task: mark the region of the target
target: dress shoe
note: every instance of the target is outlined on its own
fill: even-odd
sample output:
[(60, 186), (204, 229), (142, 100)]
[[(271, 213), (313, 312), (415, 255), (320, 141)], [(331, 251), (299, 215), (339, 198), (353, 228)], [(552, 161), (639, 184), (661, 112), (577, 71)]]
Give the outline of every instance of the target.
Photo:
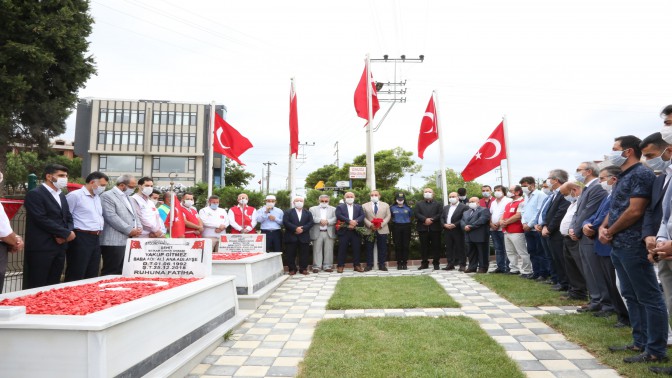
[(337, 269), (337, 273), (343, 273), (344, 269), (344, 267), (338, 266)]
[(561, 297), (566, 300), (585, 300), (586, 298), (587, 297), (583, 296), (576, 295), (572, 293), (564, 293), (566, 294), (562, 294)]
[(366, 272), (371, 271), (372, 269), (372, 267), (368, 265), (364, 268), (365, 273)]
[(599, 306), (591, 305), (584, 308), (581, 308), (577, 309), (577, 312), (580, 313), (592, 312), (596, 312), (600, 311), (601, 307)]
[(672, 367), (665, 367), (655, 366), (651, 366), (650, 368), (649, 366), (649, 371), (657, 374), (670, 375), (672, 375)]
[(613, 327), (616, 328), (621, 328), (630, 327), (630, 325), (631, 324), (627, 323), (621, 321), (617, 321), (619, 322), (615, 323)]
[(664, 363), (669, 361), (669, 358), (666, 356), (656, 356), (652, 355), (647, 352), (645, 352), (638, 355), (624, 358), (622, 362), (629, 363)]
[(490, 273), (506, 273), (505, 271), (498, 268), (493, 271)]
[(487, 268), (479, 268), (477, 272), (478, 273), (487, 273)]
[(451, 271), (449, 270), (455, 270), (455, 267), (452, 265), (448, 265), (441, 270)]
[(304, 269), (299, 272), (303, 275), (308, 275), (309, 273), (307, 269)]
[(440, 270), (440, 265), (438, 264), (434, 264), (433, 267), (434, 270)]
[(388, 269), (385, 265), (381, 265), (380, 267), (379, 265), (379, 270), (382, 271), (388, 271)]
[(464, 269), (464, 273), (473, 273), (478, 272), (476, 271), (478, 270), (469, 268), (465, 270)]
[(297, 272), (292, 270), (287, 273), (291, 276), (292, 276), (296, 274), (296, 273)]
[(405, 262), (403, 265), (403, 270), (407, 270), (408, 268), (407, 264)]
[(429, 267), (428, 263), (421, 263), (421, 264), (418, 268), (418, 270), (422, 270), (430, 268)]
[(525, 279), (533, 279), (533, 275), (531, 274), (522, 274), (521, 273), (520, 278)]
[(594, 313), (593, 316), (596, 317), (600, 317), (605, 318), (615, 315), (615, 311), (609, 310), (601, 310), (599, 311)]
[(334, 270), (330, 268), (328, 269), (323, 270), (328, 273), (332, 273), (333, 271)]
[(626, 351), (641, 352), (641, 348), (638, 347), (632, 344), (631, 344), (626, 345), (608, 346), (609, 351), (613, 352), (622, 351)]
[(509, 271), (508, 274), (513, 275), (517, 275), (521, 273), (518, 271)]
[(557, 284), (553, 286), (552, 285), (551, 290), (558, 291), (568, 291), (569, 288), (567, 286), (559, 285), (561, 284)]
[(536, 278), (536, 281), (540, 282), (544, 282), (548, 280), (549, 280), (549, 278), (545, 276), (538, 276), (540, 277)]
[(458, 271), (461, 272), (465, 272), (465, 268), (467, 268), (463, 265), (460, 265)]
[(558, 283), (556, 282), (549, 278), (549, 279), (543, 282), (544, 284), (551, 285), (555, 285)]
[(397, 270), (403, 270), (403, 264), (397, 264)]
[(364, 269), (359, 265), (353, 265), (353, 270), (357, 272), (364, 272)]
[(319, 269), (313, 269), (312, 272), (315, 273), (319, 273)]

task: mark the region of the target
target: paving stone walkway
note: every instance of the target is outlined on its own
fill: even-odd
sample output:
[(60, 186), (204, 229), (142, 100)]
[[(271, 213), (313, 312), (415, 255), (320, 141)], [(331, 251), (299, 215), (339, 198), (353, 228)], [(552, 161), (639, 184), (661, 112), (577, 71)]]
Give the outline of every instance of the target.
[[(234, 330), (231, 339), (224, 342), (191, 371), (189, 378), (204, 377), (294, 377), (298, 372), (298, 366), (310, 345), (317, 322), (322, 319), (365, 317), (454, 316), (463, 315), (477, 320), (483, 329), (506, 350), (508, 354), (529, 378), (564, 377), (618, 377), (617, 372), (601, 364), (589, 353), (534, 317), (550, 313), (576, 313), (576, 307), (517, 307), (473, 279), (469, 275), (455, 271), (414, 270), (358, 273), (346, 270), (343, 274), (327, 273), (293, 276), (282, 284), (256, 311), (252, 312), (240, 326)], [(462, 306), (458, 309), (452, 308), (346, 310), (326, 310), (326, 305), (339, 279), (343, 277), (380, 276), (402, 276), (429, 274)]]

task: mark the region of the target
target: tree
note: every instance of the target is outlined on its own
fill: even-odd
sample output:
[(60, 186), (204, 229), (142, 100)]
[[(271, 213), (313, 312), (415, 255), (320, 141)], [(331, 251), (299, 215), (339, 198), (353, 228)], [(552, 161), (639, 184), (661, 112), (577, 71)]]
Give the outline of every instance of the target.
[(310, 173), (306, 176), (305, 183), (305, 187), (311, 189), (315, 187), (319, 181), (324, 181), (325, 186), (333, 187), (335, 185), (335, 181), (333, 181), (333, 177), (339, 172), (339, 168), (333, 164), (329, 164), (331, 165), (326, 165)]
[(11, 152), (6, 155), (6, 165), (3, 184), (15, 191), (23, 186), (27, 183), (29, 174), (36, 174), (40, 179), (43, 173), (44, 167), (48, 164), (59, 164), (67, 167), (69, 172), (68, 179), (71, 182), (79, 181), (81, 173), (82, 160), (78, 157), (71, 159), (61, 155), (53, 155), (45, 157), (40, 156), (37, 152), (27, 151), (15, 154)]
[(65, 121), (76, 104), (78, 91), (95, 71), (94, 60), (91, 55), (86, 56), (89, 43), (86, 39), (91, 33), (93, 20), (89, 13), (89, 0), (24, 1), (20, 0), (0, 0), (0, 26), (0, 107), (0, 172), (5, 170), (7, 153), (12, 145), (36, 146), (39, 152), (47, 152), (49, 139), (65, 132)]
[(225, 186), (241, 187), (240, 188), (247, 186), (249, 182), (254, 176), (254, 174), (246, 171), (243, 167), (237, 164), (227, 157), (225, 160)]
[[(466, 189), (468, 198), (476, 196), (477, 197), (481, 197), (481, 190), (482, 184), (474, 181), (465, 182), (460, 173), (452, 169), (446, 169), (447, 193), (456, 192), (458, 188), (462, 187)], [(437, 199), (441, 199), (442, 195), (440, 188), (438, 188), (436, 184), (437, 174), (426, 177), (427, 180), (423, 188), (428, 187), (433, 189)], [(422, 199), (422, 192), (421, 190), (418, 199)]]

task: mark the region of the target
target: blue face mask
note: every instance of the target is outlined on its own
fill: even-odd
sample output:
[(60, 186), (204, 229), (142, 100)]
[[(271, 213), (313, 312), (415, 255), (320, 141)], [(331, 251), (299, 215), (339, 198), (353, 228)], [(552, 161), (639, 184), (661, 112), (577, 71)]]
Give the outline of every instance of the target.
[(623, 165), (627, 159), (627, 158), (622, 156), (622, 155), (624, 151), (613, 151), (609, 154), (605, 156), (606, 160), (610, 161), (613, 165), (619, 167)]
[(217, 204), (211, 204), (209, 205), (212, 210), (215, 210), (219, 208), (219, 205)]

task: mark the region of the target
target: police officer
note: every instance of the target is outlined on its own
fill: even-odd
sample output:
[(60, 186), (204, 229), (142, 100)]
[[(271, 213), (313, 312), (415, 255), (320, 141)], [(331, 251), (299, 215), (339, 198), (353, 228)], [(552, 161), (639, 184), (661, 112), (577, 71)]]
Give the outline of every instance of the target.
[(413, 214), (412, 209), (406, 204), (404, 192), (400, 192), (396, 194), (396, 204), (390, 206), (390, 210), (393, 224), (392, 231), (393, 238), (395, 249), (395, 253), (397, 260), (397, 270), (406, 270), (408, 258), (411, 232), (411, 218)]

